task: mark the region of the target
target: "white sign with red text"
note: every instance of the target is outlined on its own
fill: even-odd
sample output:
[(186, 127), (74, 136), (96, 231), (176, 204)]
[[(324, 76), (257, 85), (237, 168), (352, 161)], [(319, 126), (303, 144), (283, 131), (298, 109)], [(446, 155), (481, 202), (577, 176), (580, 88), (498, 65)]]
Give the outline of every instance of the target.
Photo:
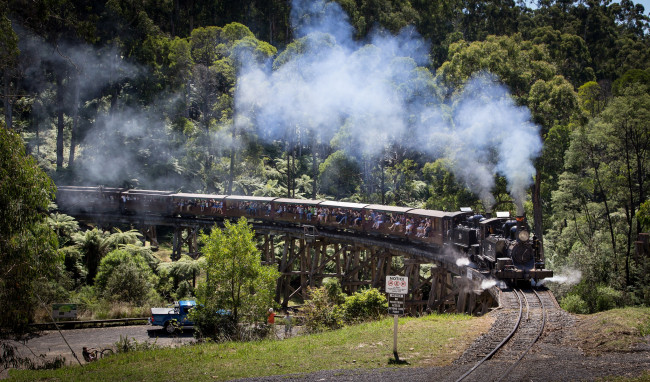
[(408, 293), (408, 277), (402, 276), (386, 276), (386, 285), (385, 292), (391, 294), (402, 294), (404, 295)]

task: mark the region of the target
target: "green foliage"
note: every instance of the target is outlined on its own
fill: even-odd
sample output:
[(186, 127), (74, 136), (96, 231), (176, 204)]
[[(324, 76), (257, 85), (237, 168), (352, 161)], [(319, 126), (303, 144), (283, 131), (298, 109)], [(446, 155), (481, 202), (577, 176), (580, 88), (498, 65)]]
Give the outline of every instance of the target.
[(560, 304), (562, 308), (570, 312), (582, 314), (595, 313), (613, 309), (624, 305), (623, 300), (623, 293), (609, 286), (602, 284), (591, 284), (583, 280), (577, 285), (562, 299)]
[(233, 315), (229, 314), (222, 314), (223, 310), (216, 310), (212, 303), (209, 305), (199, 305), (192, 309), (189, 314), (189, 319), (195, 323), (195, 337), (202, 339), (209, 339), (218, 342), (222, 342), (237, 339), (239, 334), (237, 324)]
[(636, 85), (644, 88), (646, 92), (650, 91), (650, 69), (643, 70), (639, 69), (633, 69), (629, 70), (613, 83), (612, 91), (615, 96), (619, 96), (623, 95), (626, 88)]
[(337, 304), (338, 296), (331, 296), (326, 287), (310, 288), (308, 292), (309, 297), (306, 301), (301, 311), (304, 317), (303, 323), (307, 331), (312, 333), (341, 328), (343, 325), (343, 312), (339, 304)]
[(588, 81), (578, 88), (578, 97), (581, 110), (593, 118), (600, 113), (605, 106), (606, 98), (602, 88), (596, 81)]
[(2, 266), (0, 273), (0, 302), (3, 307), (0, 312), (0, 327), (8, 329), (12, 332), (18, 333), (28, 330), (27, 325), (32, 319), (38, 300), (34, 293), (35, 284), (39, 279), (48, 277), (62, 260), (61, 256), (56, 252), (58, 245), (55, 232), (46, 224), (47, 209), (56, 187), (48, 176), (38, 168), (33, 158), (25, 155), (25, 149), (19, 136), (0, 125), (0, 206), (0, 262)]
[(209, 235), (201, 234), (201, 240), (204, 246), (206, 280), (201, 302), (209, 309), (213, 311), (224, 309), (231, 311), (233, 320), (236, 324), (243, 318), (252, 322), (264, 320), (267, 309), (274, 305), (275, 283), (278, 277), (278, 271), (272, 267), (261, 265), (259, 251), (255, 245), (254, 234), (245, 218), (241, 218), (237, 223), (233, 224), (226, 220), (223, 229), (214, 227)]
[(621, 306), (622, 298), (623, 293), (609, 286), (600, 285), (596, 288), (595, 309), (594, 307), (595, 312), (606, 311)]
[(353, 194), (358, 188), (360, 184), (359, 168), (357, 162), (348, 157), (344, 152), (339, 150), (330, 155), (319, 167), (321, 192), (327, 193), (339, 199), (346, 195)]
[(105, 239), (103, 244), (107, 250), (118, 249), (120, 246), (139, 243), (142, 235), (138, 230), (132, 229), (127, 231), (123, 231), (118, 228), (114, 228), (115, 232), (106, 238)]
[(478, 41), (470, 43), (462, 40), (450, 45), (449, 52), (449, 59), (438, 69), (437, 76), (449, 86), (458, 90), (475, 72), (487, 71), (496, 75), (510, 88), (514, 98), (523, 104), (527, 104), (528, 94), (532, 85), (538, 80), (550, 81), (556, 73), (556, 69), (543, 46), (537, 45), (523, 39), (521, 35), (515, 34), (511, 36), (488, 36), (485, 41)]
[(107, 236), (103, 231), (94, 228), (94, 229), (76, 233), (72, 235), (72, 237), (81, 253), (83, 257), (83, 262), (87, 270), (87, 282), (92, 285), (101, 259), (106, 253), (108, 249), (107, 243), (105, 240)]
[(152, 291), (152, 285), (149, 281), (149, 275), (145, 272), (137, 265), (131, 262), (127, 262), (118, 265), (108, 277), (104, 289), (104, 296), (112, 300), (132, 303), (137, 304), (144, 304)]
[(386, 313), (387, 301), (384, 295), (374, 288), (361, 291), (346, 297), (343, 293), (338, 279), (325, 279), (321, 288), (309, 288), (309, 296), (300, 312), (304, 315), (304, 324), (308, 332), (312, 333), (341, 328), (345, 324), (354, 324), (367, 321), (380, 319)]
[(640, 207), (636, 214), (637, 219), (641, 225), (644, 232), (647, 232), (647, 230), (650, 230), (650, 199), (644, 202)]
[(59, 243), (62, 246), (66, 244), (72, 240), (72, 234), (76, 233), (79, 229), (79, 225), (77, 221), (72, 217), (68, 215), (59, 213), (52, 213), (47, 219), (47, 223), (53, 231), (57, 234)]
[(101, 261), (95, 281), (95, 286), (101, 295), (113, 300), (141, 304), (147, 301), (152, 290), (152, 286), (155, 285), (156, 279), (147, 263), (143, 257), (136, 253), (132, 253), (125, 249), (119, 249), (108, 253)]
[(343, 292), (339, 279), (335, 278), (324, 278), (322, 287), (324, 287), (328, 298), (332, 303), (339, 305), (343, 304), (345, 302), (346, 296)]
[(422, 170), (423, 178), (429, 186), (429, 194), (430, 196), (426, 202), (426, 208), (435, 210), (452, 211), (456, 210), (461, 206), (476, 206), (479, 201), (477, 197), (466, 188), (457, 182), (454, 175), (449, 168), (449, 163), (443, 159), (439, 159), (432, 163), (426, 163)]
[(561, 300), (560, 304), (563, 309), (571, 313), (580, 314), (589, 314), (589, 309), (587, 304), (579, 295), (575, 294), (571, 294), (566, 296)]
[(117, 353), (125, 353), (137, 351), (143, 351), (157, 349), (161, 347), (157, 343), (157, 339), (152, 342), (147, 341), (139, 342), (134, 338), (129, 339), (128, 336), (124, 336), (120, 335), (120, 339), (115, 343), (115, 348)]
[(344, 312), (344, 319), (347, 324), (373, 320), (377, 320), (383, 317), (387, 311), (388, 305), (385, 295), (375, 288), (371, 288), (360, 292), (357, 292), (350, 296), (346, 297), (345, 302), (342, 307)]

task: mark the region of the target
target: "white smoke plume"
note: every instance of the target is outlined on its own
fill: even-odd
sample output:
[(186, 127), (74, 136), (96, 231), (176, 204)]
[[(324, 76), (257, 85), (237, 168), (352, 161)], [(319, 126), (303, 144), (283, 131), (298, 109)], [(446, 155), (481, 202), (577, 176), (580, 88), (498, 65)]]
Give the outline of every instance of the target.
[(554, 276), (550, 278), (543, 279), (538, 282), (537, 285), (543, 285), (547, 283), (553, 283), (562, 284), (568, 286), (576, 285), (581, 281), (582, 277), (582, 272), (577, 269), (566, 267), (558, 270), (554, 271)]
[(456, 265), (459, 266), (466, 266), (470, 264), (470, 259), (466, 258), (467, 257), (463, 257), (456, 260)]
[(541, 149), (538, 127), (531, 123), (529, 110), (516, 105), (503, 85), (488, 73), (478, 73), (448, 100), (443, 99), (430, 73), (421, 67), (428, 64), (428, 45), (411, 26), (395, 36), (383, 31), (375, 31), (366, 42), (355, 41), (346, 14), (336, 2), (294, 0), (291, 15), (299, 40), (289, 49), (279, 55), (273, 66), (250, 63), (244, 66), (239, 76), (235, 99), (237, 114), (234, 122), (241, 125), (256, 120), (260, 136), (271, 140), (294, 136), (298, 130), (327, 142), (337, 134), (344, 136), (348, 155), (358, 158), (362, 155), (378, 157), (388, 144), (395, 143), (429, 155), (433, 159), (443, 156), (451, 159), (454, 173), (489, 205), (493, 202), (491, 194), (496, 172), (507, 177), (510, 192), (518, 206), (523, 206), (527, 188), (532, 181), (535, 171), (532, 162)]
[(480, 286), (481, 291), (482, 290), (485, 290), (497, 285), (497, 280), (491, 279), (485, 279), (487, 280), (483, 280)]

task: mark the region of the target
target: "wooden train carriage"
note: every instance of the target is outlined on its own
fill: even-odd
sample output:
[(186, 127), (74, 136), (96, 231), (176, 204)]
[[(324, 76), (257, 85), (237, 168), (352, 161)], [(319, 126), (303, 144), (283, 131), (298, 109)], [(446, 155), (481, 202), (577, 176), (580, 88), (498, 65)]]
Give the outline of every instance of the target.
[(173, 214), (178, 215), (216, 216), (224, 217), (224, 203), (225, 195), (215, 195), (191, 193), (177, 193), (171, 195), (172, 201)]
[(319, 204), (316, 210), (317, 215), (315, 220), (317, 225), (334, 227), (344, 229), (349, 229), (357, 231), (362, 231), (364, 228), (363, 223), (365, 219), (365, 208), (367, 204), (331, 201), (324, 201)]
[(120, 188), (104, 187), (74, 186), (57, 186), (56, 202), (60, 210), (70, 213), (117, 213), (120, 209), (120, 193), (124, 190)]
[(317, 220), (316, 213), (318, 206), (322, 201), (318, 200), (304, 199), (279, 198), (272, 201), (272, 212), (271, 216), (273, 220), (276, 220), (289, 222), (307, 224), (315, 224)]
[(239, 196), (231, 195), (224, 198), (224, 216), (229, 217), (243, 217), (254, 219), (258, 218), (263, 219), (270, 219), (272, 213), (271, 204), (277, 198), (271, 197)]
[(408, 236), (414, 240), (435, 244), (441, 246), (444, 244), (444, 222), (448, 213), (443, 211), (420, 209), (412, 209), (405, 214), (407, 216), (419, 225), (423, 221), (425, 225), (424, 235), (417, 235), (417, 228), (413, 230), (416, 234)]
[(378, 232), (383, 234), (397, 236), (408, 236), (407, 231), (408, 219), (406, 213), (414, 208), (409, 207), (387, 206), (383, 205), (374, 204), (366, 206), (366, 217), (371, 219), (366, 219), (366, 225), (365, 229), (368, 231)]
[(172, 191), (140, 190), (132, 189), (121, 193), (122, 207), (122, 212), (129, 214), (140, 214), (171, 215), (172, 211), (171, 197)]

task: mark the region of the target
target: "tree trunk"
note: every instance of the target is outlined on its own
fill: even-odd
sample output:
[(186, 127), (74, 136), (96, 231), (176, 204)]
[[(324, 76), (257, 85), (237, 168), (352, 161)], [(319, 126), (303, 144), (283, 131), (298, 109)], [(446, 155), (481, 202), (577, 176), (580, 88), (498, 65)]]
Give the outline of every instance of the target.
[(291, 164), (292, 154), (291, 149), (288, 149), (286, 153), (287, 157), (286, 156), (287, 177), (287, 198), (291, 198), (292, 184), (292, 162)]
[(235, 159), (236, 154), (234, 144), (236, 133), (236, 129), (233, 125), (232, 138), (232, 146), (230, 154), (229, 180), (227, 193), (228, 195), (232, 195), (233, 184), (234, 182)]
[(75, 78), (74, 89), (74, 102), (72, 111), (73, 115), (73, 120), (71, 132), (70, 147), (68, 168), (71, 168), (73, 166), (75, 158), (75, 150), (77, 142), (78, 127), (79, 121), (79, 78), (78, 74)]
[(64, 124), (64, 105), (63, 74), (57, 74), (56, 81), (57, 90), (56, 101), (57, 125), (56, 150), (56, 166), (57, 170), (61, 170), (63, 166), (63, 146)]
[(4, 72), (4, 110), (5, 124), (7, 129), (11, 131), (12, 127), (13, 118), (12, 113), (11, 90), (11, 80), (9, 72), (9, 69), (5, 69)]
[(380, 186), (381, 202), (382, 205), (385, 205), (385, 162), (383, 158), (382, 159), (380, 163), (381, 171), (381, 182)]
[(312, 199), (316, 200), (317, 190), (318, 168), (317, 161), (316, 144), (316, 140), (315, 135), (312, 142), (312, 174), (313, 178), (312, 183)]
[(533, 214), (535, 236), (537, 237), (541, 245), (540, 248), (540, 258), (544, 261), (543, 240), (543, 228), (541, 194), (541, 175), (539, 170), (536, 170), (535, 181), (532, 190)]
[(599, 165), (594, 158), (593, 149), (595, 148), (590, 147), (591, 150), (590, 157), (594, 171), (595, 178), (597, 187), (602, 196), (605, 209), (606, 217), (610, 234), (612, 245), (614, 260), (614, 272), (617, 273), (618, 272), (617, 249), (616, 243), (613, 223), (610, 210), (607, 196), (600, 179), (598, 168)]

